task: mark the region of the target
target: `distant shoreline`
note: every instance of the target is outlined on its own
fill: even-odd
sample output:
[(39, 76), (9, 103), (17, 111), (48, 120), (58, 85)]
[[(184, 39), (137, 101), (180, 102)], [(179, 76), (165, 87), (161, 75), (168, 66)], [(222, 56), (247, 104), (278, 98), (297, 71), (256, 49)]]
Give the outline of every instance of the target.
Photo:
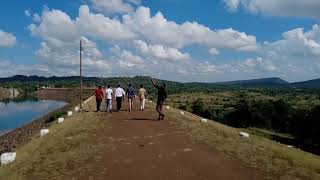
[(11, 131), (11, 130), (7, 131), (0, 131), (0, 137), (5, 134)]
[(15, 130), (15, 129), (19, 129), (17, 128), (14, 129), (2, 131), (0, 131), (0, 140), (2, 136)]

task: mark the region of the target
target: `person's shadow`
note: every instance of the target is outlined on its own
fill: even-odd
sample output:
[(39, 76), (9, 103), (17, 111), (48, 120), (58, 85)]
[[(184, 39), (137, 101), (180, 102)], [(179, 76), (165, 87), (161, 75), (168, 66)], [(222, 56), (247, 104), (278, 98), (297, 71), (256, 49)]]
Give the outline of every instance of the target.
[(132, 118), (128, 120), (139, 121), (159, 121), (157, 119), (143, 118)]

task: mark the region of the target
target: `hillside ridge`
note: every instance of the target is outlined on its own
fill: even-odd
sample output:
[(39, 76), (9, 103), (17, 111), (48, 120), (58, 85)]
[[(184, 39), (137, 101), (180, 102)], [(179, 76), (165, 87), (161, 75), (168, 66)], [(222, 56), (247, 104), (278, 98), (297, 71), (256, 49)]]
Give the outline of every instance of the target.
[[(164, 82), (168, 84), (168, 85), (189, 86), (191, 85), (200, 86), (204, 88), (220, 86), (257, 87), (278, 87), (307, 88), (320, 88), (320, 79), (314, 79), (305, 81), (290, 83), (278, 77), (269, 77), (267, 78), (262, 78), (243, 80), (228, 81), (216, 82), (183, 82), (185, 83), (175, 81), (156, 79), (156, 80)], [(47, 77), (34, 75), (30, 76), (20, 75), (16, 75), (11, 77), (0, 78), (0, 82), (4, 82), (27, 81), (33, 82), (40, 81), (38, 82), (54, 81), (78, 81), (80, 77), (78, 76), (60, 76), (62, 77), (55, 76)], [(108, 77), (104, 78), (96, 77), (83, 77), (83, 81), (87, 81), (102, 82), (99, 84), (105, 84), (105, 82), (110, 81), (114, 82), (116, 80), (124, 81), (125, 82), (129, 82), (132, 80), (138, 80), (144, 83), (148, 81), (152, 77), (146, 76), (135, 76), (133, 77)]]

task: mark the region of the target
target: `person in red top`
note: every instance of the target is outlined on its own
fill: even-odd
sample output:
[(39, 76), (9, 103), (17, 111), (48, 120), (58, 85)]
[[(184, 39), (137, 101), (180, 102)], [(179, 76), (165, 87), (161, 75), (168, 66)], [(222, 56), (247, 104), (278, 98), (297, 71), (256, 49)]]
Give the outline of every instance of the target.
[(95, 95), (96, 98), (97, 112), (100, 112), (102, 100), (104, 98), (104, 94), (101, 86), (99, 86), (95, 91), (94, 95)]

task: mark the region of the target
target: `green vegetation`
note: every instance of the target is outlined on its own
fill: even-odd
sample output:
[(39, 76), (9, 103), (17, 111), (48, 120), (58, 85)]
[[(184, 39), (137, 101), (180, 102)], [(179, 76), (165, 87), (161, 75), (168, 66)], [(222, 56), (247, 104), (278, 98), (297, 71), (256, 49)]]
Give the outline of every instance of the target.
[[(258, 128), (276, 132), (290, 134), (295, 140), (274, 135), (270, 139), (276, 140), (284, 143), (288, 143), (318, 154), (320, 145), (320, 122), (317, 120), (320, 116), (320, 100), (317, 92), (296, 90), (295, 91), (256, 89), (248, 89), (244, 90), (219, 91), (210, 93), (187, 93), (171, 95), (168, 100), (169, 105), (191, 112), (200, 116), (215, 120), (233, 127), (242, 128)], [(259, 133), (265, 135), (267, 133)]]
[[(258, 87), (268, 89), (279, 91), (289, 91), (299, 86), (287, 84), (283, 80), (276, 78), (267, 78), (265, 79), (261, 79), (246, 81), (241, 81), (222, 83), (198, 83), (194, 82), (188, 83), (182, 83), (170, 81), (156, 79), (158, 83), (164, 82), (168, 85), (169, 93), (170, 94), (198, 92), (208, 93), (220, 91), (245, 89), (248, 88)], [(8, 78), (0, 78), (0, 87), (9, 88), (16, 88), (23, 91), (27, 94), (31, 93), (42, 87), (61, 88), (79, 87), (80, 78), (76, 76), (64, 77), (48, 77), (50, 78), (35, 76), (22, 76), (19, 75)], [(144, 84), (147, 90), (152, 90), (152, 86), (150, 82), (151, 77), (143, 76), (137, 76), (132, 78), (128, 77), (110, 77), (106, 78), (88, 77), (83, 77), (83, 87), (95, 87), (99, 85), (105, 85), (109, 84), (115, 87), (115, 86), (119, 84), (126, 88), (130, 82), (134, 88), (138, 88), (140, 84)]]
[[(28, 78), (23, 76), (24, 77), (6, 79), (2, 80), (0, 78), (0, 87), (7, 88), (16, 88), (20, 90), (24, 94), (32, 95), (36, 91), (39, 89), (48, 87), (53, 88), (68, 88), (79, 87), (79, 83), (80, 79), (79, 77), (60, 77), (62, 78), (54, 77), (48, 78), (32, 77)], [(109, 83), (112, 87), (116, 87), (119, 83), (123, 87), (127, 87), (131, 83), (134, 88), (138, 89), (140, 87), (140, 83), (144, 85), (148, 92), (153, 92), (153, 87), (150, 81), (150, 77), (137, 76), (133, 78), (126, 77), (122, 77), (116, 78), (115, 77), (107, 78), (83, 77), (83, 87), (96, 87), (100, 85), (105, 86), (109, 85)], [(158, 83), (165, 82), (170, 86), (171, 93), (175, 93), (182, 92), (179, 87), (183, 83), (178, 83), (169, 81), (165, 81), (157, 80)], [(184, 86), (192, 87), (188, 85)], [(149, 94), (152, 96), (153, 98), (153, 94)]]
[[(33, 95), (36, 90), (43, 88), (75, 88), (80, 86), (80, 77), (53, 77), (47, 78), (35, 76), (28, 77), (24, 76), (15, 76), (15, 77), (3, 79), (0, 78), (0, 87), (7, 88), (16, 88), (20, 91), (22, 96), (28, 96)], [(119, 84), (125, 88), (131, 83), (133, 87), (137, 91), (142, 83), (143, 84), (148, 94), (148, 98), (153, 100), (156, 95), (154, 88), (151, 83), (151, 77), (141, 76), (131, 77), (113, 77), (107, 78), (85, 77), (83, 79), (83, 87), (96, 87), (100, 85), (105, 86), (110, 85), (115, 88)], [(156, 83), (166, 83), (168, 88), (168, 93), (173, 94), (187, 92), (211, 92), (220, 90), (221, 91), (227, 88), (219, 85), (202, 84), (194, 83), (181, 83), (170, 81), (156, 79)]]
[(67, 112), (63, 111), (59, 112), (55, 112), (51, 115), (50, 116), (46, 122), (46, 123), (50, 123), (56, 120), (61, 117), (65, 117), (67, 114)]

